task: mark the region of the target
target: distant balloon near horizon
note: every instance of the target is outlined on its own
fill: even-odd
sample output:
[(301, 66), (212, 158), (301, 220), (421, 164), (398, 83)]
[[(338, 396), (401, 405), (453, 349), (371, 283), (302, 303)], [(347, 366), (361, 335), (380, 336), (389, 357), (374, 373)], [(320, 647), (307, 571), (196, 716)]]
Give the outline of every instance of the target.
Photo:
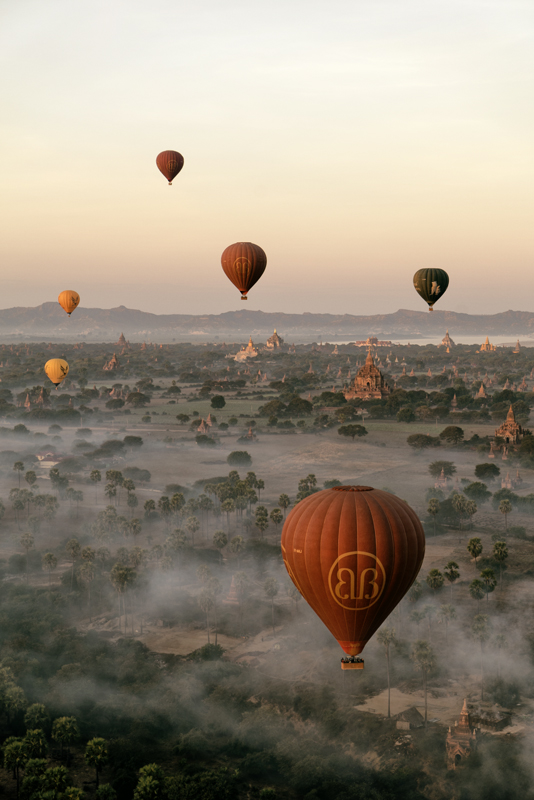
[(449, 276), (443, 269), (435, 268), (424, 268), (417, 271), (413, 278), (414, 287), (418, 293), (425, 301), (429, 306), (429, 311), (432, 311), (434, 303), (444, 294), (448, 287), (449, 283)]
[(184, 158), (179, 152), (170, 150), (160, 152), (156, 159), (156, 165), (160, 171), (168, 181), (169, 185), (172, 185), (172, 181), (180, 172), (184, 165)]
[(67, 376), (69, 372), (69, 365), (64, 359), (54, 358), (46, 362), (44, 369), (47, 376), (56, 387), (56, 390), (59, 385)]
[(284, 564), (294, 585), (350, 657), (362, 652), (366, 644), (402, 599), (417, 577), (424, 557), (425, 539), (423, 528), (417, 515), (403, 500), (388, 492), (367, 486), (339, 486), (312, 494), (298, 503), (289, 514), (283, 528), (281, 542)]
[(58, 297), (58, 302), (69, 316), (70, 316), (80, 303), (80, 298), (79, 294), (75, 291), (71, 290), (65, 290), (60, 293)]
[(241, 300), (247, 300), (247, 292), (254, 286), (264, 273), (267, 262), (266, 254), (260, 246), (250, 242), (238, 242), (227, 247), (221, 257), (221, 264), (226, 275), (242, 294)]

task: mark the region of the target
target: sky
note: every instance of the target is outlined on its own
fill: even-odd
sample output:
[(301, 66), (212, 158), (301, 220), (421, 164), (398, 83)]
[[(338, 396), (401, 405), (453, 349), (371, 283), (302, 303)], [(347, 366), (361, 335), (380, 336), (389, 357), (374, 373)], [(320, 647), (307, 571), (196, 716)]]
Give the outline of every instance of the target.
[[(0, 0), (0, 263), (2, 267), (1, 307), (38, 305), (67, 288), (78, 290), (86, 307), (126, 306), (159, 313), (219, 313), (245, 307), (219, 265), (221, 252), (234, 241), (254, 241), (267, 252), (268, 266), (261, 281), (252, 289), (246, 307), (268, 311), (368, 314), (427, 309), (412, 287), (416, 269), (433, 266), (448, 270), (451, 286), (437, 308), (474, 313), (495, 313), (509, 309), (534, 310), (534, 5), (530, 0), (259, 0)], [(154, 165), (157, 153), (168, 148), (182, 152), (186, 164), (171, 188)]]

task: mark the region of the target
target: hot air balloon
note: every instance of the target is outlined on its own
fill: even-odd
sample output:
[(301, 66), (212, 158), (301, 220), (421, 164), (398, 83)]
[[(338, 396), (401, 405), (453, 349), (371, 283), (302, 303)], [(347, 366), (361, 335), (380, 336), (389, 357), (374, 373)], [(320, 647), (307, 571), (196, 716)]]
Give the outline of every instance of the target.
[(423, 528), (415, 512), (403, 501), (390, 493), (367, 486), (339, 486), (313, 494), (299, 502), (287, 517), (282, 534), (282, 552), (285, 565), (291, 579), (300, 593), (337, 640), (349, 658), (342, 659), (342, 668), (363, 668), (363, 661), (355, 658), (407, 592), (418, 574), (424, 555), (425, 541)]
[(448, 287), (449, 283), (449, 278), (447, 273), (443, 269), (424, 268), (417, 271), (413, 278), (414, 287), (418, 293), (429, 305), (429, 311), (432, 311), (434, 303), (444, 294)]
[(227, 247), (221, 257), (222, 266), (226, 275), (242, 294), (241, 300), (247, 300), (247, 293), (262, 276), (267, 264), (267, 257), (262, 248), (255, 244), (248, 242), (238, 242)]
[(183, 156), (178, 151), (169, 150), (159, 153), (156, 159), (156, 164), (161, 173), (165, 176), (170, 186), (173, 180), (181, 170), (184, 164)]
[(80, 302), (80, 297), (78, 293), (72, 290), (65, 290), (59, 294), (58, 298), (58, 302), (70, 317), (71, 313), (76, 309)]
[(69, 370), (69, 365), (64, 359), (54, 358), (46, 362), (44, 369), (46, 374), (51, 381), (57, 388), (62, 381), (67, 377)]

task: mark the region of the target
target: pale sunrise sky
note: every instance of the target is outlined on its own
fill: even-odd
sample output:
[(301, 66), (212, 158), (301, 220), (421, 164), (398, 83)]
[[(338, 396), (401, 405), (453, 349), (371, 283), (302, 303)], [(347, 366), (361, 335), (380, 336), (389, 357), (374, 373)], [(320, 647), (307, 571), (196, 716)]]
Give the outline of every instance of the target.
[[(447, 269), (450, 288), (436, 308), (477, 313), (534, 309), (534, 2), (530, 0), (243, 0), (142, 0), (0, 0), (0, 262), (3, 268), (0, 307), (39, 305), (69, 287), (80, 292), (84, 306), (125, 306), (161, 313), (217, 313), (242, 308), (289, 312), (372, 313), (427, 308), (412, 287), (413, 272), (426, 265)], [(227, 245), (240, 240), (254, 241), (267, 252), (268, 268), (245, 304), (221, 271), (220, 254)], [(163, 149), (179, 149), (186, 161), (171, 189), (155, 167), (155, 156)]]

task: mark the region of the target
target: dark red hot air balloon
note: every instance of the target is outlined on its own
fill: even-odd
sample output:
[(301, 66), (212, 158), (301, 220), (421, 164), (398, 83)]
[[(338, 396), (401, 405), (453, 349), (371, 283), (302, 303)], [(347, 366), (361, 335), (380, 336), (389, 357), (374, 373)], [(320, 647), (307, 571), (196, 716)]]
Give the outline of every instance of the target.
[(262, 248), (255, 244), (248, 242), (238, 242), (227, 247), (221, 257), (222, 266), (226, 275), (242, 294), (241, 300), (247, 300), (247, 293), (263, 275), (267, 262), (267, 257)]
[(156, 159), (156, 164), (161, 173), (165, 176), (170, 186), (173, 180), (181, 170), (184, 164), (183, 156), (177, 151), (168, 150), (160, 153), (159, 154)]
[(425, 541), (423, 528), (415, 512), (403, 501), (390, 493), (365, 486), (340, 486), (313, 494), (300, 502), (287, 517), (282, 534), (282, 553), (289, 576), (299, 591), (349, 656), (360, 654), (366, 644), (407, 592), (418, 574), (424, 557)]

